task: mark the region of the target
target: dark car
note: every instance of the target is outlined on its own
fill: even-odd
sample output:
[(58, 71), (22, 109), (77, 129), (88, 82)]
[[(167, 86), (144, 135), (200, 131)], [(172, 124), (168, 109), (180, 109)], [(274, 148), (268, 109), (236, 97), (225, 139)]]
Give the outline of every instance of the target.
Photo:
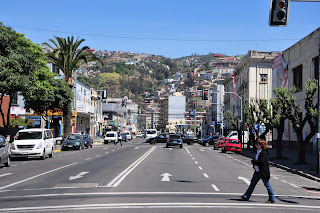
[(222, 136), (219, 135), (213, 135), (208, 138), (200, 140), (199, 144), (202, 144), (200, 145), (205, 146), (214, 145), (217, 140)]
[(170, 134), (169, 136), (169, 140), (167, 140), (166, 144), (166, 148), (170, 146), (180, 146), (180, 148), (183, 148), (183, 144), (182, 140), (181, 135), (177, 134)]
[(9, 145), (4, 136), (0, 135), (0, 164), (4, 164), (7, 167), (11, 166), (10, 165), (10, 160)]
[(122, 141), (128, 142), (127, 141), (127, 135), (125, 133), (121, 133), (121, 135)]
[(146, 141), (146, 142), (151, 144), (162, 143), (166, 143), (168, 139), (168, 135), (167, 135), (163, 133), (160, 134), (155, 137), (151, 138), (148, 138)]
[(191, 135), (185, 135), (182, 137), (183, 143), (187, 143), (189, 145), (193, 145), (194, 143), (198, 143), (198, 139), (195, 137)]
[(93, 139), (88, 135), (83, 135), (84, 143), (85, 147), (88, 148), (92, 148), (93, 146)]
[(78, 150), (86, 148), (85, 147), (85, 140), (84, 140), (82, 135), (69, 135), (64, 141), (61, 148), (62, 152), (63, 150), (74, 149), (78, 149)]

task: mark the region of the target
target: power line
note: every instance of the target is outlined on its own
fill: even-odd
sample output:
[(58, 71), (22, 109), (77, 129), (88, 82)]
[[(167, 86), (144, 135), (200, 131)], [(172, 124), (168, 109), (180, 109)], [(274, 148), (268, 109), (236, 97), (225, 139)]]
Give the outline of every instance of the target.
[(102, 37), (111, 38), (130, 39), (139, 40), (146, 40), (167, 41), (172, 41), (193, 42), (264, 42), (285, 41), (296, 41), (301, 39), (288, 39), (290, 38), (284, 39), (278, 39), (280, 38), (274, 39), (263, 39), (259, 40), (245, 39), (186, 39), (166, 38), (146, 37), (136, 37), (128, 36), (110, 35), (96, 34), (84, 33), (80, 33), (65, 31), (61, 31), (51, 30), (36, 28), (27, 27), (15, 26), (10, 26), (13, 27), (24, 29), (40, 31), (49, 32), (61, 33), (70, 34), (74, 34), (88, 36)]

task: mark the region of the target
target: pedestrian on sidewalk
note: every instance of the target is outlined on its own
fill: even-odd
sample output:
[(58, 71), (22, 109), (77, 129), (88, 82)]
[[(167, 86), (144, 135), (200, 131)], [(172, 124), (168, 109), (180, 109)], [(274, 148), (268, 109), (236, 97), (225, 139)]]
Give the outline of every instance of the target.
[(275, 203), (275, 195), (271, 186), (270, 181), (270, 172), (268, 158), (268, 151), (267, 153), (268, 146), (267, 142), (264, 140), (259, 138), (258, 137), (256, 147), (257, 145), (257, 153), (255, 157), (252, 161), (253, 166), (254, 170), (255, 170), (249, 187), (245, 193), (241, 197), (242, 200), (248, 201), (250, 198), (253, 192), (256, 185), (261, 178), (268, 192), (269, 198), (266, 202), (267, 203)]

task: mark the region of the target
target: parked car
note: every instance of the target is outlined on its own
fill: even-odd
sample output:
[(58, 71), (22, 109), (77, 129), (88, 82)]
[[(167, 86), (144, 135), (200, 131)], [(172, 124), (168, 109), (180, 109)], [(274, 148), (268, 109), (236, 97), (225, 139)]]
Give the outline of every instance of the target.
[(85, 147), (85, 141), (83, 137), (83, 135), (69, 135), (64, 141), (61, 148), (62, 151), (72, 149), (78, 149), (78, 150), (86, 148)]
[(110, 131), (106, 133), (104, 140), (104, 144), (113, 143), (118, 142), (119, 138), (118, 140), (118, 133), (115, 131)]
[(59, 136), (55, 138), (54, 139), (55, 144), (60, 145), (62, 144), (64, 139), (63, 138), (62, 136)]
[(218, 150), (218, 149), (223, 147), (223, 145), (225, 142), (226, 138), (224, 137), (219, 137), (219, 138), (214, 144), (214, 149)]
[(121, 140), (127, 142), (127, 135), (125, 133), (121, 133)]
[(241, 143), (239, 139), (227, 138), (226, 139), (224, 143), (223, 142), (222, 151), (224, 153), (226, 153), (226, 151), (232, 151), (241, 152), (242, 150)]
[(198, 143), (198, 139), (195, 137), (191, 135), (185, 135), (182, 137), (183, 143), (187, 143), (189, 145), (193, 145), (194, 143)]
[(138, 138), (142, 138), (143, 136), (142, 132), (141, 131), (137, 131), (136, 134), (137, 139)]
[(213, 144), (220, 138), (218, 137), (222, 137), (219, 135), (213, 135), (205, 139), (200, 140), (199, 144), (201, 144), (203, 146), (215, 145)]
[(52, 135), (52, 131), (48, 129), (44, 129), (36, 128), (34, 129), (27, 129), (19, 130), (16, 135), (12, 144), (11, 145), (10, 150), (11, 154), (11, 158), (26, 157), (40, 157), (40, 159), (44, 160), (46, 156), (53, 157), (54, 145), (54, 140)]
[(125, 134), (127, 139), (128, 140), (132, 140), (132, 136), (130, 131), (124, 131), (123, 134)]
[(4, 164), (7, 167), (11, 166), (10, 165), (10, 160), (9, 145), (5, 137), (1, 135), (0, 136), (0, 164)]
[(85, 147), (88, 148), (92, 148), (93, 146), (93, 139), (89, 136), (91, 135), (83, 135), (83, 138), (85, 142), (84, 143)]
[(166, 148), (168, 148), (170, 146), (180, 146), (180, 148), (183, 148), (183, 144), (182, 140), (181, 135), (177, 134), (170, 134), (169, 136), (169, 140), (167, 140), (166, 144)]
[(168, 139), (168, 135), (167, 135), (163, 133), (160, 134), (155, 137), (149, 138), (146, 140), (146, 143), (154, 144), (159, 143), (166, 143)]

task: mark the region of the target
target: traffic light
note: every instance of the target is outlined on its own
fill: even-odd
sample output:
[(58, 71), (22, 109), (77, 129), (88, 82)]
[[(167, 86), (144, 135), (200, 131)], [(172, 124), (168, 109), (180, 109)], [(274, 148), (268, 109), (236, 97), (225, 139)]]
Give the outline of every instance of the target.
[(102, 99), (107, 99), (107, 90), (106, 88), (103, 92), (102, 90)]
[(272, 26), (287, 26), (288, 22), (290, 0), (270, 0), (270, 6), (269, 21), (269, 25)]
[(201, 99), (205, 100), (208, 100), (209, 92), (209, 90), (208, 89), (204, 89), (203, 92), (203, 98)]
[(193, 102), (193, 106), (195, 110), (197, 107), (197, 102)]
[(122, 101), (121, 107), (122, 105), (122, 107), (126, 107), (126, 99), (123, 98)]

